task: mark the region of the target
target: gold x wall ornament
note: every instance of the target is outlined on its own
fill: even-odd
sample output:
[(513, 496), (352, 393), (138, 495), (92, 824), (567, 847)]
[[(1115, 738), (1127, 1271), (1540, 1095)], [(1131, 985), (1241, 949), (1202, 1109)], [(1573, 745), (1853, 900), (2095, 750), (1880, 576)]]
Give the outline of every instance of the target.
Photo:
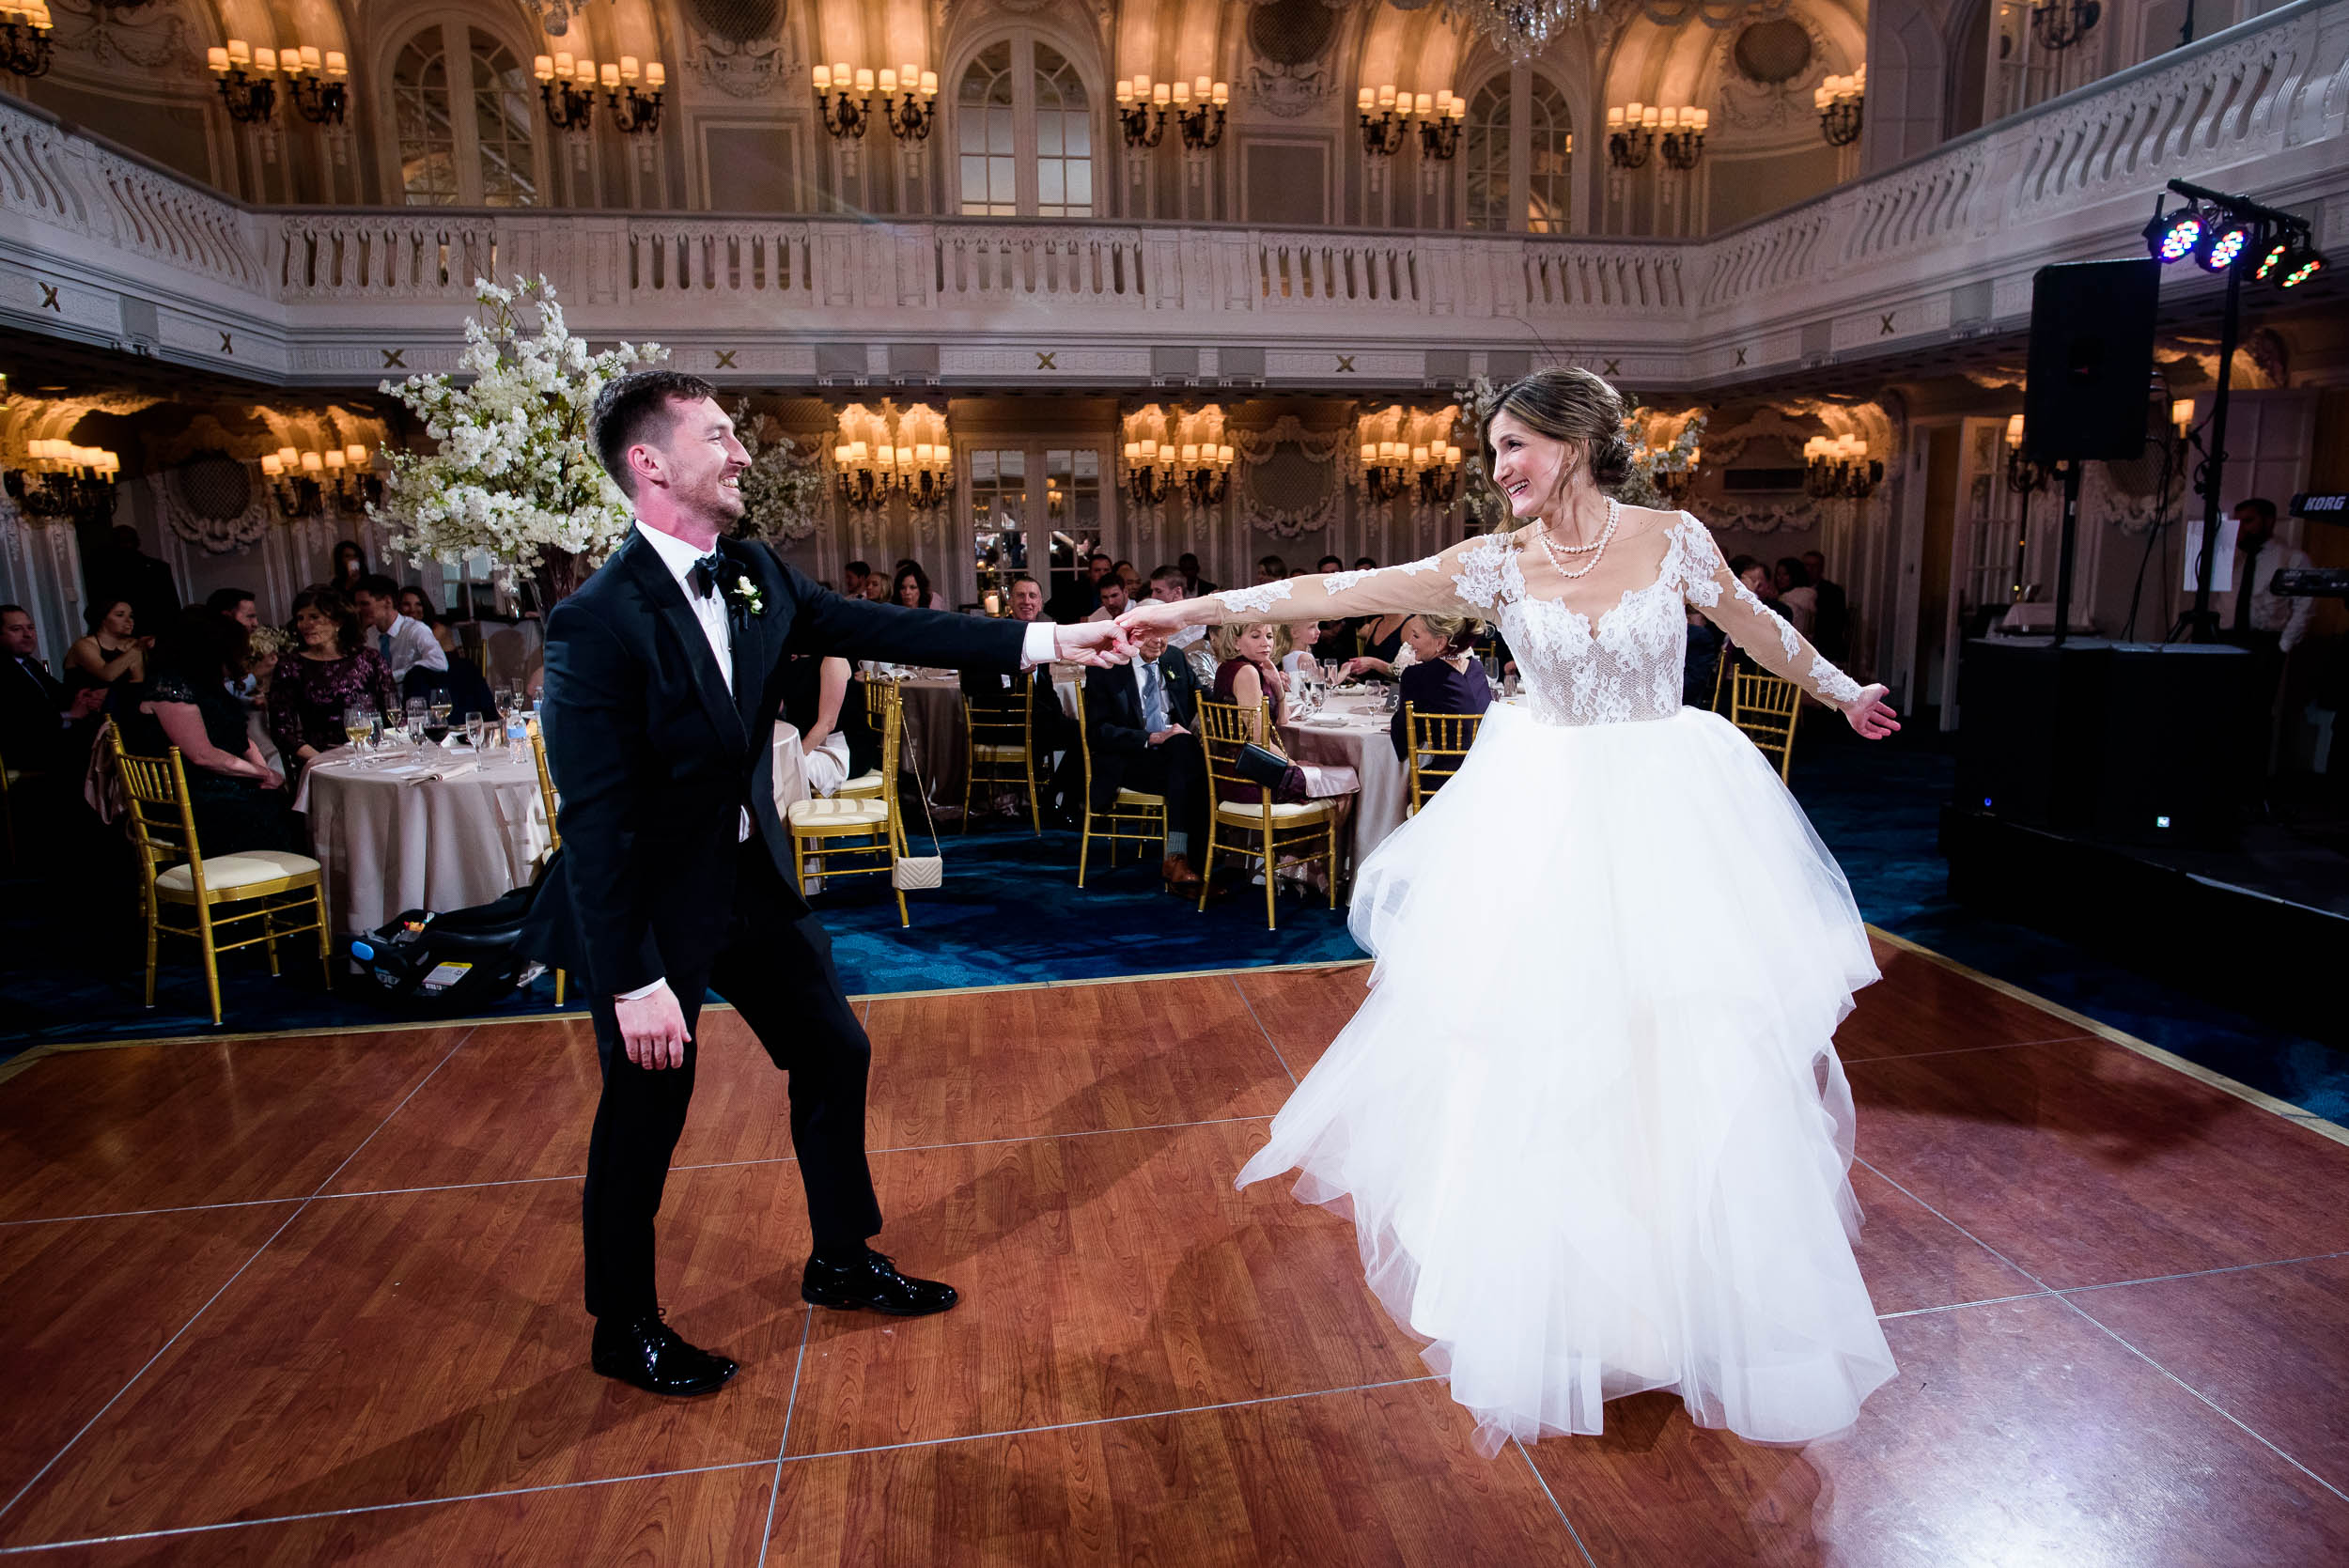
[(715, 350), (715, 368), (736, 368), (736, 355), (739, 350), (725, 349), (722, 350)]
[(404, 368), (404, 349), (378, 349), (382, 357), (382, 368)]
[(1056, 369), (1055, 357), (1055, 352), (1036, 351), (1037, 363), (1036, 368), (1040, 370), (1050, 369)]

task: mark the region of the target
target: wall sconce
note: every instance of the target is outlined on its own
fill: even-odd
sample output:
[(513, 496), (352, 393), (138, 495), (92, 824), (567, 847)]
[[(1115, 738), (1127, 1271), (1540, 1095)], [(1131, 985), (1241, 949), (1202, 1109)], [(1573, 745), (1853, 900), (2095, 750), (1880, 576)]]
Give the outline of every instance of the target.
[(1190, 84), (1188, 107), (1182, 92), (1174, 95), (1184, 147), (1189, 152), (1201, 153), (1219, 146), (1225, 127), (1229, 96), (1229, 85), (1202, 75)]
[(2017, 413), (2009, 417), (2004, 433), (2006, 450), (2006, 481), (2009, 489), (2019, 494), (2027, 494), (2044, 489), (2048, 481), (2048, 471), (2035, 461), (2023, 458), (2021, 449), (2024, 434), (2024, 415)]
[(382, 481), (369, 469), (370, 451), (363, 444), (303, 451), (288, 445), (261, 457), (259, 465), (265, 478), (269, 480), (281, 515), (289, 520), (318, 516), (330, 509), (340, 512), (356, 512), (381, 500)]
[(1206, 509), (1221, 504), (1228, 493), (1229, 476), (1234, 455), (1232, 446), (1224, 443), (1185, 443), (1179, 448), (1178, 462), (1193, 509)]
[(1457, 498), (1464, 464), (1464, 450), (1448, 439), (1459, 414), (1456, 406), (1432, 411), (1407, 411), (1398, 405), (1361, 415), (1356, 422), (1361, 489), (1366, 504), (1382, 505), (1416, 490), (1417, 502), (1424, 507), (1442, 507)]
[(1608, 108), (1609, 161), (1617, 169), (1633, 170), (1645, 165), (1661, 132), (1667, 165), (1684, 171), (1693, 168), (1702, 155), (1704, 133), (1709, 128), (1709, 111), (1689, 107), (1671, 107), (1634, 102)]
[(1866, 68), (1863, 63), (1850, 76), (1828, 76), (1814, 92), (1814, 104), (1820, 116), (1823, 133), (1829, 146), (1843, 147), (1859, 140), (1863, 123)]
[(29, 6), (0, 5), (0, 64), (8, 73), (29, 79), (46, 74), (52, 62), (52, 18), (48, 7), (37, 0)]
[[(653, 133), (659, 130), (665, 86), (665, 66), (659, 59), (645, 63), (642, 68), (635, 56), (623, 55), (616, 64), (608, 62), (600, 66), (600, 84), (613, 113), (614, 125), (624, 133)], [(636, 83), (641, 79), (646, 85), (641, 95)]]
[(1177, 454), (1172, 444), (1162, 444), (1152, 437), (1124, 442), (1124, 483), (1128, 497), (1139, 507), (1153, 507), (1162, 503), (1175, 486), (1174, 475)]
[(941, 514), (950, 503), (953, 486), (953, 453), (943, 414), (918, 403), (893, 418), (885, 406), (879, 413), (856, 404), (842, 411), (832, 451), (835, 489), (851, 513), (868, 514), (883, 510), (894, 497), (902, 496), (917, 520)]
[(282, 70), (287, 79), (290, 98), (302, 116), (312, 124), (342, 123), (347, 110), (349, 68), (345, 54), (338, 51), (322, 51), (316, 46), (291, 45), (282, 49), (250, 46), (245, 40), (230, 39), (226, 45), (207, 48), (207, 60), (230, 117), (241, 124), (265, 124), (272, 119), (277, 98), (273, 77)]
[(37, 439), (26, 442), (27, 468), (8, 470), (0, 478), (8, 496), (28, 515), (52, 518), (69, 518), (78, 522), (101, 522), (113, 518), (120, 465), (117, 454), (104, 448), (78, 446), (62, 440)]
[(1709, 125), (1709, 110), (1684, 108), (1679, 111), (1676, 126), (1672, 109), (1662, 110), (1660, 116), (1663, 131), (1660, 139), (1660, 148), (1667, 165), (1680, 172), (1692, 171), (1703, 155), (1705, 132)]
[[(1171, 85), (1161, 82), (1154, 85), (1145, 73), (1118, 80), (1115, 85), (1115, 100), (1125, 145), (1135, 151), (1159, 147), (1174, 101)], [(1187, 83), (1184, 87), (1186, 100), (1190, 92)]]
[(552, 56), (540, 55), (534, 58), (534, 74), (540, 84), (542, 100), (550, 125), (558, 130), (586, 130), (591, 122), (599, 73), (593, 59), (576, 59), (568, 52), (558, 52)]
[(1362, 86), (1358, 93), (1358, 119), (1366, 153), (1375, 158), (1393, 156), (1401, 150), (1415, 117), (1419, 122), (1424, 154), (1447, 161), (1456, 152), (1460, 125), (1466, 115), (1466, 102), (1446, 88), (1432, 94), (1401, 92), (1390, 83), (1377, 87)]
[[(1830, 437), (1819, 436), (1806, 442), (1803, 454), (1807, 464), (1805, 489), (1814, 499), (1865, 499), (1883, 476), (1883, 463), (1869, 458), (1866, 442), (1856, 436)], [(2011, 426), (2013, 441), (2020, 442), (2019, 428)]]
[(875, 114), (872, 97), (877, 88), (881, 96), (880, 115), (894, 137), (908, 141), (926, 140), (934, 125), (938, 77), (910, 62), (899, 69), (851, 68), (846, 61), (813, 67), (812, 79), (826, 130), (838, 140), (862, 139)]
[(2052, 0), (2032, 7), (2030, 20), (2033, 38), (2043, 50), (2054, 53), (2065, 51), (2081, 41), (2099, 21), (2102, 8), (2099, 0)]

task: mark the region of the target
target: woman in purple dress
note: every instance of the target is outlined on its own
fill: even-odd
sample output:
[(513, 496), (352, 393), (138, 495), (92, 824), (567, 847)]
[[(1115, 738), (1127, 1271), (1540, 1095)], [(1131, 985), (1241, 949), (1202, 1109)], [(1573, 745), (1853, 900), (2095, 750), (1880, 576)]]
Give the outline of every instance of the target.
[(272, 739), (289, 771), (346, 740), (342, 714), (350, 704), (363, 703), (389, 718), (401, 709), (397, 689), (381, 656), (364, 644), (357, 614), (349, 598), (332, 588), (302, 592), (295, 600), (292, 620), (299, 646), (295, 656), (281, 660), (270, 690), (269, 717)]
[(1400, 699), (1390, 728), (1396, 757), (1405, 757), (1407, 748), (1406, 714), (1482, 714), (1491, 706), (1491, 688), (1484, 668), (1472, 652), (1473, 641), (1483, 629), (1482, 621), (1472, 617), (1439, 613), (1423, 613), (1410, 617), (1403, 628), (1403, 641), (1412, 651), (1415, 659), (1399, 676)]

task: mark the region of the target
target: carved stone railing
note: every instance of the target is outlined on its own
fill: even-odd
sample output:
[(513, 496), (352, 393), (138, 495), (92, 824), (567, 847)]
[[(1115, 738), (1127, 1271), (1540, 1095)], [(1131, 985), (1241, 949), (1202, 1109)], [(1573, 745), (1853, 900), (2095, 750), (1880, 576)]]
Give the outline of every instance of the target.
[[(132, 347), (265, 380), (344, 384), (377, 367), (442, 367), (454, 358), (475, 276), (548, 275), (580, 332), (670, 342), (696, 367), (782, 380), (907, 374), (977, 381), (1025, 364), (1113, 382), (1159, 375), (1151, 345), (1190, 345), (1281, 379), (1436, 380), (1539, 346), (1612, 363), (1644, 387), (1711, 385), (2020, 323), (2036, 266), (2085, 255), (2127, 253), (2163, 179), (2186, 175), (2302, 210), (2349, 197), (2349, 1), (2303, 0), (1964, 137), (1911, 162), (1722, 235), (1696, 241), (957, 218), (898, 220), (504, 210), (250, 209), (11, 101), (0, 107), (0, 319), (34, 330)], [(2175, 269), (2170, 287), (2205, 287)]]

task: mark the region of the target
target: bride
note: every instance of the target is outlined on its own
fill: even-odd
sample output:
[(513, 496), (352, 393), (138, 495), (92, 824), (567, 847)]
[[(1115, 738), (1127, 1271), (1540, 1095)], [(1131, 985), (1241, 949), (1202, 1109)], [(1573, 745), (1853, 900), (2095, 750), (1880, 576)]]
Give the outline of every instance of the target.
[(1586, 370), (1536, 372), (1503, 392), (1483, 432), (1493, 479), (1519, 525), (1399, 567), (1300, 578), (1127, 612), (1128, 632), (1237, 621), (1468, 611), (1498, 621), (1526, 681), (1521, 702), (1491, 708), (1462, 771), (1359, 867), (1349, 923), (1375, 963), (1366, 1001), (1278, 1115), (1240, 1185), (1298, 1169), (1298, 1195), (1352, 1217), (1369, 1283), (1479, 1422), (1479, 1446), (1602, 1429), (1605, 1401), (1648, 1389), (1675, 1391), (1695, 1421), (1765, 1443), (1797, 1444), (1844, 1429), (1895, 1369), (1851, 1250), (1859, 1217), (1848, 1182), (1855, 1113), (1830, 1039), (1859, 987), (1879, 978), (1844, 878), (1770, 765), (1725, 719), (1680, 705), (1687, 602), (1758, 660), (1836, 709), (1868, 739), (1899, 728), (1881, 686), (1859, 687), (1732, 577), (1713, 537), (1692, 516), (1622, 506), (1608, 494), (1630, 471), (1618, 394)]

